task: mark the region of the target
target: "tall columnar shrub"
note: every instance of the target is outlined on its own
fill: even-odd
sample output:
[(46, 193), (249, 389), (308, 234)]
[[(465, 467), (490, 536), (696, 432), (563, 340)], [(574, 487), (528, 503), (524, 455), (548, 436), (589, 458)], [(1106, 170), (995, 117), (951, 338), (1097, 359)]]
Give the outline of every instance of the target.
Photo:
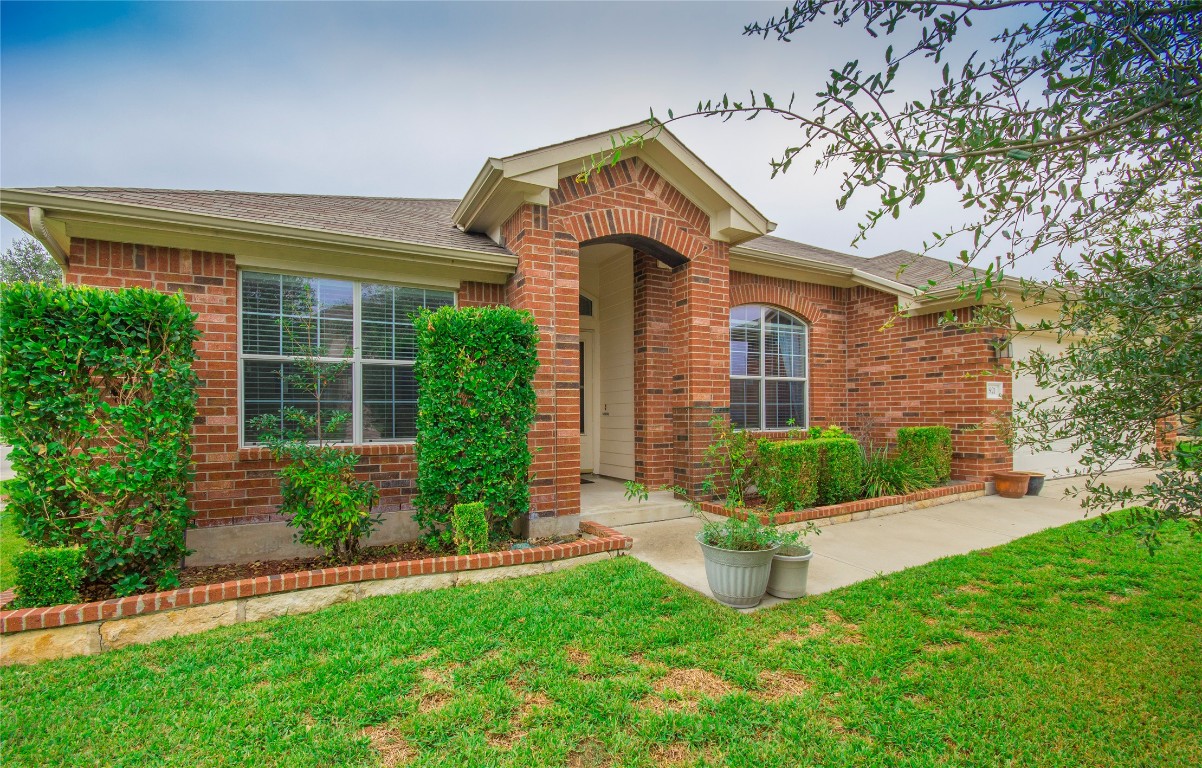
[(781, 441), (764, 440), (759, 443), (758, 450), (759, 469), (757, 475), (757, 486), (770, 508), (791, 510), (814, 506), (819, 494), (819, 440)]
[(186, 553), (184, 532), (192, 516), (185, 493), (190, 476), (191, 430), (196, 413), (193, 343), (200, 337), (184, 298), (136, 288), (113, 291), (57, 285), (13, 284), (0, 287), (0, 434), (12, 446), (11, 459), (17, 478), (9, 487), (9, 500), (22, 535), (38, 546), (81, 546), (90, 581), (111, 585), (123, 595), (154, 585), (172, 586), (178, 561)]
[(943, 426), (921, 426), (919, 427), (900, 427), (897, 432), (897, 445), (899, 457), (921, 471), (928, 473), (932, 484), (946, 483), (951, 475), (952, 444), (950, 428)]
[(486, 506), (493, 535), (507, 535), (510, 523), (528, 513), (531, 456), (527, 441), (528, 431), (535, 418), (536, 398), (533, 381), (537, 366), (538, 329), (528, 313), (505, 307), (461, 308), (445, 307), (433, 312), (424, 311), (415, 318), (418, 350), (415, 369), (419, 389), (416, 451), (418, 474), (415, 517), (432, 543), (448, 547), (452, 542), (451, 513), (457, 503), (483, 502)]
[(863, 454), (857, 441), (847, 437), (811, 438), (808, 442), (817, 447), (818, 463), (818, 504), (828, 505), (841, 503), (859, 498), (863, 481)]

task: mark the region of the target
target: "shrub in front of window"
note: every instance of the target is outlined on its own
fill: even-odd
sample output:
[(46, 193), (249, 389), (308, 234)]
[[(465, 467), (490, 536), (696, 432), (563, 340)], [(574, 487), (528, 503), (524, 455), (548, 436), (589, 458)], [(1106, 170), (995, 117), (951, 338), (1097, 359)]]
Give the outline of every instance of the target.
[(291, 299), (279, 321), (282, 334), (294, 356), (293, 367), (281, 375), (283, 385), (291, 394), (308, 397), (307, 407), (291, 406), (283, 408), (282, 417), (272, 413), (262, 414), (250, 424), (271, 451), (274, 460), (287, 462), (280, 471), (282, 500), (280, 511), (296, 531), (297, 542), (324, 550), (331, 557), (346, 563), (354, 558), (362, 541), (382, 520), (371, 512), (380, 494), (374, 484), (356, 479), (355, 469), (360, 457), (330, 443), (346, 433), (346, 424), (352, 417), (351, 411), (329, 406), (326, 394), (340, 382), (351, 362), (348, 358), (330, 361), (330, 350), (321, 340), (313, 290), (304, 284)]
[(55, 547), (39, 548), (35, 547), (18, 553), (13, 557), (13, 566), (16, 573), (15, 584), (16, 598), (9, 608), (29, 608), (53, 606), (79, 602), (80, 595), (86, 576), (83, 550), (77, 547)]
[(192, 515), (185, 495), (191, 471), (191, 431), (196, 411), (193, 343), (200, 337), (185, 299), (138, 288), (113, 291), (62, 285), (15, 284), (0, 286), (0, 434), (13, 447), (10, 456), (16, 476), (6, 490), (21, 535), (39, 547), (78, 546), (83, 549), (88, 581), (109, 585), (119, 594), (129, 594), (153, 586), (168, 588), (176, 583), (176, 567), (186, 551), (184, 533)]
[(488, 550), (490, 538), (487, 506), (481, 502), (455, 504), (452, 511), (452, 527), (453, 541), (458, 555), (478, 554)]
[(734, 509), (742, 506), (755, 481), (758, 439), (749, 431), (736, 429), (727, 417), (716, 414), (711, 420), (710, 425), (713, 432), (713, 440), (707, 447), (703, 455), (708, 472), (702, 490), (707, 495), (725, 494), (725, 507)]
[(899, 457), (921, 471), (928, 473), (931, 486), (948, 482), (951, 472), (952, 444), (950, 428), (943, 426), (921, 426), (919, 427), (900, 427), (897, 432), (897, 444)]
[(762, 440), (758, 445), (759, 468), (757, 474), (757, 488), (770, 508), (788, 510), (808, 508), (814, 505), (819, 495), (819, 440), (783, 441)]
[(528, 313), (501, 306), (457, 309), (448, 307), (416, 315), (418, 404), (416, 457), (418, 470), (415, 519), (421, 525), (429, 544), (443, 549), (453, 544), (452, 509), (461, 502), (481, 502), (486, 506), (491, 535), (509, 536), (511, 523), (529, 512), (529, 472), (532, 459), (526, 438), (535, 417), (536, 399), (533, 381), (537, 366), (538, 329)]
[(828, 505), (842, 503), (860, 498), (862, 484), (863, 454), (857, 441), (846, 437), (819, 437), (806, 441), (817, 447), (818, 454), (818, 505)]

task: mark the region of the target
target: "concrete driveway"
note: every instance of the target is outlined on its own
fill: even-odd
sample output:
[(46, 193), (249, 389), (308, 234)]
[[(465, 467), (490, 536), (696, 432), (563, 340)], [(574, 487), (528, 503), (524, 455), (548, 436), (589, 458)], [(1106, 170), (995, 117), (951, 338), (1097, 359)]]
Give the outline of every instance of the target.
[[(810, 565), (808, 586), (811, 594), (821, 593), (883, 574), (921, 565), (943, 557), (999, 545), (1036, 532), (1082, 519), (1084, 514), (1077, 499), (1064, 499), (1065, 488), (1084, 484), (1081, 478), (1047, 481), (1041, 496), (1014, 500), (991, 495), (886, 516), (823, 526), (820, 535), (809, 537), (815, 556)], [(711, 598), (707, 583), (701, 553), (695, 538), (702, 525), (695, 517), (622, 526), (618, 529), (635, 540), (630, 555), (644, 561), (666, 575)], [(1141, 486), (1154, 476), (1147, 470), (1129, 470), (1109, 475), (1113, 485)], [(758, 608), (782, 602), (768, 595)]]

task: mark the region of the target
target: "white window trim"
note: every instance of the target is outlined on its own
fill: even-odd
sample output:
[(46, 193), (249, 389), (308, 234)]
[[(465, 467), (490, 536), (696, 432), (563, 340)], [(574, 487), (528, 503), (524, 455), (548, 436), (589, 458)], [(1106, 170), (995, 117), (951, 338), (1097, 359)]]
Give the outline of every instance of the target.
[[(799, 316), (787, 310), (765, 304), (744, 304), (731, 307), (730, 312), (742, 307), (757, 307), (760, 313), (759, 321), (760, 343), (759, 355), (761, 372), (759, 376), (730, 374), (730, 380), (751, 381), (758, 382), (759, 392), (759, 427), (739, 427), (754, 432), (782, 432), (792, 428), (809, 429), (810, 399), (809, 379), (810, 363), (810, 324)], [(783, 312), (799, 322), (805, 331), (804, 338), (805, 377), (796, 377), (769, 376), (765, 373), (767, 367), (765, 363), (766, 347), (766, 315), (769, 310)], [(767, 427), (766, 385), (767, 381), (803, 382), (803, 423), (790, 427)], [(728, 327), (727, 340), (728, 346), (732, 344), (730, 327)], [(728, 321), (728, 326), (734, 325)]]
[(366, 359), (361, 356), (361, 289), (364, 284), (385, 285), (452, 293), (452, 306), (458, 307), (459, 291), (445, 287), (375, 280), (350, 279), (326, 274), (251, 267), (237, 269), (236, 323), (237, 371), (237, 411), (238, 439), (240, 448), (261, 448), (265, 444), (247, 441), (243, 416), (245, 412), (243, 360), (278, 362), (296, 361), (296, 356), (244, 353), (242, 345), (242, 296), (243, 274), (248, 271), (260, 274), (273, 274), (344, 282), (352, 284), (352, 357), (318, 357), (317, 361), (337, 363), (347, 361), (351, 363), (352, 379), (352, 441), (336, 441), (331, 444), (344, 446), (411, 445), (415, 443), (415, 438), (395, 440), (377, 440), (366, 443), (363, 439), (362, 377), (364, 364), (374, 365), (413, 366), (416, 360), (388, 360)]

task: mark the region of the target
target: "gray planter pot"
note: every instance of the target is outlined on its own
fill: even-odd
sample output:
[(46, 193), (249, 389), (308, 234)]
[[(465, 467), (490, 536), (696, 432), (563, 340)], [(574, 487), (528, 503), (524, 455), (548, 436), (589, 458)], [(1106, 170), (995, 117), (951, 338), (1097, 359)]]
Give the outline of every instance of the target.
[(1038, 496), (1044, 487), (1045, 475), (1039, 473), (1029, 472), (1030, 479), (1028, 485), (1028, 489), (1026, 495), (1031, 496)]
[(709, 546), (702, 541), (702, 535), (698, 533), (697, 540), (702, 549), (708, 583), (715, 598), (726, 605), (738, 608), (747, 608), (757, 606), (762, 600), (772, 568), (772, 559), (780, 545), (768, 550), (752, 551), (736, 551)]
[(801, 554), (802, 549), (789, 547), (780, 550), (773, 556), (770, 576), (767, 586), (767, 593), (783, 599), (793, 599), (805, 596), (807, 592), (808, 566), (813, 556), (812, 550)]

